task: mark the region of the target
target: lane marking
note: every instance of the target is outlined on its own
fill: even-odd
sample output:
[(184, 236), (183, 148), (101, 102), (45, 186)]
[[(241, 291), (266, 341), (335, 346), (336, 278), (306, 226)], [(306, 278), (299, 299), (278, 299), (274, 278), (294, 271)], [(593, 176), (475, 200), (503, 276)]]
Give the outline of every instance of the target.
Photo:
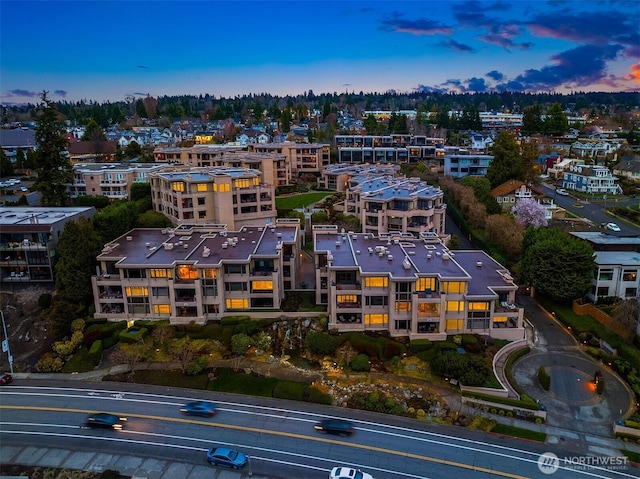
[[(260, 434), (266, 434), (296, 439), (307, 440), (348, 447), (413, 459), (474, 471), (515, 479), (529, 479), (528, 477), (474, 465), (413, 453), (393, 450), (376, 446), (371, 446), (330, 439), (311, 436), (295, 433), (291, 433), (227, 424), (214, 423), (189, 419), (164, 417), (138, 414), (130, 414), (119, 412), (111, 412), (117, 415), (160, 421), (166, 421), (187, 424), (194, 424)], [(90, 414), (95, 411), (90, 410), (70, 408), (51, 408), (35, 406), (22, 406), (0, 405), (0, 409), (44, 411), (50, 412)]]

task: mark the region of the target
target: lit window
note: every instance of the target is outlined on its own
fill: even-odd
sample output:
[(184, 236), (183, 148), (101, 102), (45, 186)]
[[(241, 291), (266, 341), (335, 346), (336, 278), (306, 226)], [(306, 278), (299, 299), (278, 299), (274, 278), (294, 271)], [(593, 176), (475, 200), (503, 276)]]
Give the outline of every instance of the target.
[(137, 297), (148, 296), (148, 288), (146, 287), (126, 287), (126, 295), (129, 297)]
[(447, 301), (446, 304), (446, 311), (449, 312), (459, 312), (464, 310), (464, 302), (462, 301)]
[(230, 299), (226, 299), (226, 308), (229, 309), (248, 309), (248, 299), (242, 298), (228, 298)]
[(365, 314), (365, 324), (368, 325), (386, 325), (388, 322), (388, 314)]
[(177, 277), (180, 279), (197, 279), (198, 275), (197, 269), (192, 265), (179, 265), (177, 268)]
[(435, 278), (419, 278), (416, 283), (416, 291), (427, 291), (425, 290), (435, 291)]
[(153, 278), (172, 278), (172, 271), (168, 269), (151, 269), (150, 272), (150, 277)]
[(183, 182), (173, 182), (171, 185), (171, 189), (174, 191), (184, 192), (185, 188), (185, 186)]
[(365, 277), (365, 287), (388, 287), (388, 277)]
[(198, 183), (196, 186), (196, 190), (199, 192), (203, 192), (207, 191), (208, 188), (206, 187), (209, 186), (205, 183)]
[(273, 289), (273, 281), (271, 280), (257, 280), (251, 282), (252, 287), (252, 291), (272, 291)]
[(466, 293), (466, 282), (451, 281), (442, 283), (443, 291), (446, 293)]
[(487, 302), (469, 302), (468, 305), (468, 310), (472, 311), (484, 311), (489, 310), (489, 303)]
[(396, 301), (395, 304), (395, 311), (398, 312), (410, 312), (411, 310), (411, 302), (409, 301)]
[(202, 274), (203, 278), (216, 278), (217, 276), (217, 270), (213, 268), (202, 269)]
[(337, 303), (358, 303), (360, 298), (356, 295), (337, 295), (336, 300)]
[(447, 319), (446, 323), (446, 327), (447, 331), (461, 331), (463, 328), (464, 324), (464, 320), (462, 319)]
[(170, 305), (168, 304), (157, 304), (153, 306), (154, 312), (154, 313), (159, 314), (170, 314)]

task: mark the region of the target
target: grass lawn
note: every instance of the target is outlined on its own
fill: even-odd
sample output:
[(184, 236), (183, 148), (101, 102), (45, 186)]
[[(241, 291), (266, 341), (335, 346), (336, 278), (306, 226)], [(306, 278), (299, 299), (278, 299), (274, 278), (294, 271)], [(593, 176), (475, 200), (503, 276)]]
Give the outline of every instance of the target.
[(133, 379), (135, 383), (177, 387), (193, 389), (206, 389), (208, 381), (207, 373), (194, 376), (189, 376), (183, 375), (181, 371), (177, 370), (144, 370), (135, 372)]
[(276, 198), (276, 209), (291, 209), (307, 207), (312, 205), (328, 196), (331, 196), (332, 192), (313, 192), (311, 193), (306, 193), (290, 196)]
[(634, 452), (635, 451), (621, 450), (622, 454), (627, 457), (630, 461), (636, 463), (640, 463), (640, 453)]
[(275, 378), (270, 378), (253, 376), (241, 373), (235, 374), (228, 368), (221, 368), (218, 372), (218, 377), (209, 384), (208, 389), (214, 391), (253, 395), (254, 396), (272, 397), (272, 393), (274, 388), (279, 381)]
[(505, 435), (513, 437), (518, 437), (536, 441), (544, 443), (547, 435), (545, 433), (533, 431), (527, 429), (519, 428), (514, 426), (504, 425), (499, 423), (490, 431), (493, 433)]

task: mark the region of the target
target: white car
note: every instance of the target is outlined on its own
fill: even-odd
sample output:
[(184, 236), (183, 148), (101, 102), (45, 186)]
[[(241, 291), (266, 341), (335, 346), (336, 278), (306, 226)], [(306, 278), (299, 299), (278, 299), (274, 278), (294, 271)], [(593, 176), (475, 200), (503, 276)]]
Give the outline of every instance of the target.
[(547, 174), (542, 174), (538, 177), (540, 177), (540, 179), (548, 179), (549, 177), (549, 175)]
[(367, 473), (360, 470), (348, 467), (335, 467), (330, 471), (329, 479), (373, 479), (373, 476)]
[(28, 190), (28, 188), (24, 186), (23, 186), (19, 189), (23, 192), (27, 192)]
[(567, 196), (569, 196), (569, 192), (567, 190), (560, 188), (561, 189), (557, 189), (556, 192), (558, 195)]
[(618, 232), (622, 231), (621, 230), (619, 226), (615, 223), (607, 223), (605, 227), (607, 229), (611, 231)]

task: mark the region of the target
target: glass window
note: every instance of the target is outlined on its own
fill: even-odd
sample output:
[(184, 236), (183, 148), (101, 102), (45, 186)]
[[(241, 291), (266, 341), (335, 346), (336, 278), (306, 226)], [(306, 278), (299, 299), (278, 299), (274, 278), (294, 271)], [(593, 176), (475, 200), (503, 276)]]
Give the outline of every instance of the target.
[(447, 319), (446, 322), (446, 328), (448, 332), (459, 331), (463, 330), (463, 327), (464, 323), (463, 319)]
[(443, 291), (446, 293), (466, 293), (466, 282), (450, 281), (448, 282), (443, 282), (442, 285)]
[(462, 301), (447, 301), (446, 303), (446, 307), (445, 311), (450, 312), (459, 312), (464, 311), (464, 302)]
[(623, 273), (623, 281), (636, 281), (637, 279), (637, 270), (624, 270)]
[(626, 288), (625, 291), (625, 298), (633, 298), (637, 297), (637, 288)]
[(228, 298), (230, 299), (226, 299), (225, 303), (227, 309), (248, 309), (248, 299), (244, 298)]
[(194, 265), (179, 265), (177, 268), (177, 278), (185, 280), (186, 279), (197, 279), (198, 275), (198, 271)]
[(251, 282), (252, 291), (272, 291), (273, 289), (273, 281), (271, 280), (255, 280)]
[(196, 191), (200, 192), (204, 192), (207, 191), (208, 187), (209, 186), (205, 183), (198, 183), (196, 186)]
[(246, 271), (245, 266), (247, 265), (241, 264), (228, 264), (224, 266), (225, 270), (225, 274), (245, 274)]
[(146, 287), (126, 287), (126, 295), (129, 297), (135, 297), (148, 296), (148, 288)]
[(175, 191), (184, 192), (185, 188), (185, 184), (182, 182), (172, 182), (171, 187), (172, 190)]
[(379, 326), (388, 324), (388, 314), (365, 314), (365, 325), (374, 326)]
[(613, 278), (613, 269), (600, 269), (599, 277), (598, 279), (602, 281), (611, 281)]
[(435, 278), (419, 278), (416, 283), (416, 291), (421, 292), (427, 291), (427, 290), (431, 291), (435, 291)]
[(388, 277), (365, 277), (365, 286), (368, 287), (388, 287)]
[(225, 290), (228, 291), (247, 291), (247, 283), (245, 282), (225, 282)]
[(154, 313), (159, 314), (170, 314), (171, 310), (169, 304), (155, 304), (153, 307)]
[(411, 301), (396, 301), (395, 304), (395, 311), (398, 312), (410, 312), (411, 310)]
[(365, 300), (367, 306), (384, 306), (388, 305), (388, 297), (386, 296), (367, 296), (366, 295)]
[(216, 278), (217, 276), (217, 270), (213, 268), (202, 269), (202, 277), (205, 278)]
[(173, 276), (172, 270), (168, 269), (150, 269), (150, 277), (153, 278), (172, 278)]
[(469, 302), (468, 305), (468, 310), (471, 311), (485, 311), (489, 310), (489, 303), (487, 302)]

